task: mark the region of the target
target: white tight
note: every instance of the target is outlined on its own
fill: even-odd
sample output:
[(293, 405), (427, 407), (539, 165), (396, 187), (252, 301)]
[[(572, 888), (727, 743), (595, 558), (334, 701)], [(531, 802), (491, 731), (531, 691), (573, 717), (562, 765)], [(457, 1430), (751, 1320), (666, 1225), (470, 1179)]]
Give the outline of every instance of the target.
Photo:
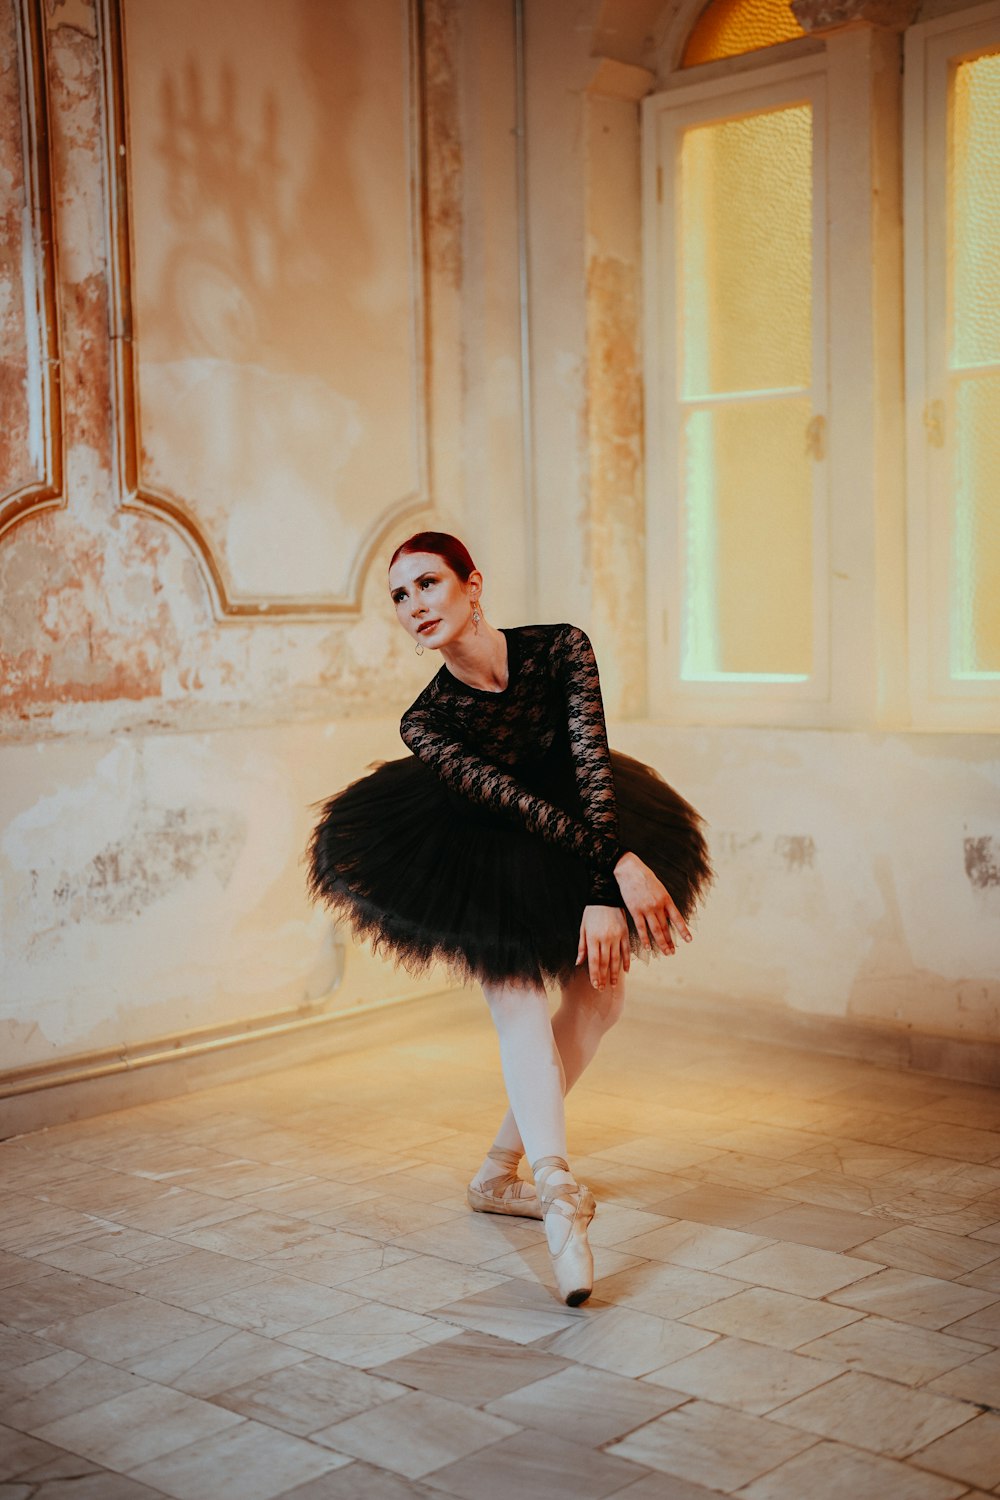
[(499, 1037), (501, 1065), (510, 1105), (493, 1144), (526, 1153), (529, 1163), (548, 1155), (567, 1156), (564, 1096), (592, 1060), (604, 1035), (621, 1016), (624, 1003), (623, 975), (617, 984), (599, 992), (592, 987), (585, 963), (562, 989), (561, 1003), (550, 1020), (548, 998), (544, 989), (507, 985), (482, 987)]

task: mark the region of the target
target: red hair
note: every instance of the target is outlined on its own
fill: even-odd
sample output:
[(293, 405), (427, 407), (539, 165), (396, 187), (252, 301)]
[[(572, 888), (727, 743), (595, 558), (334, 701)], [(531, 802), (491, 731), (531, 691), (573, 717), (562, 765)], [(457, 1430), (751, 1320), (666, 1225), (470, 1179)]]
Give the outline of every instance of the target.
[(387, 565), (390, 569), (400, 556), (422, 553), (431, 553), (442, 558), (462, 582), (466, 582), (475, 567), (472, 557), (460, 539), (448, 533), (433, 531), (422, 531), (413, 535), (398, 546)]

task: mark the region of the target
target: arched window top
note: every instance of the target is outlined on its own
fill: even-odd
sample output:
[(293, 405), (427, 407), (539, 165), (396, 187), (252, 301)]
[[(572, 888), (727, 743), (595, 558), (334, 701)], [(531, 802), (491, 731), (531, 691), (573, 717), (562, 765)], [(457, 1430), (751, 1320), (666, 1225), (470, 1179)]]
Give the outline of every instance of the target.
[(750, 52), (801, 37), (805, 34), (791, 10), (788, 0), (709, 0), (689, 34), (681, 61), (684, 68)]

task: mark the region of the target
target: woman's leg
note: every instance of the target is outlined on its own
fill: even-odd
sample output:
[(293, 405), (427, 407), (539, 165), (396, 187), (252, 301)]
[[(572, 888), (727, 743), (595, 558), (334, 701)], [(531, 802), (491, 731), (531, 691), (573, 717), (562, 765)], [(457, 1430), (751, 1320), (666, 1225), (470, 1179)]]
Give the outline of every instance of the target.
[[(510, 1105), (509, 1116), (515, 1121), (512, 1143), (520, 1153), (526, 1150), (531, 1161), (548, 1155), (567, 1156), (564, 1102), (565, 1081), (560, 1053), (555, 1040), (546, 992), (542, 988), (510, 985), (482, 986), (498, 1036), (502, 1071)], [(496, 1145), (508, 1144), (498, 1135)]]
[[(604, 1036), (620, 1018), (624, 1007), (624, 974), (620, 975), (618, 983), (598, 992), (592, 987), (587, 965), (580, 965), (562, 989), (560, 1004), (551, 1019), (550, 1030), (562, 1067), (563, 1093), (573, 1086), (593, 1058)], [(518, 1114), (504, 1067), (504, 1076), (511, 1104), (495, 1137), (494, 1146), (523, 1153), (527, 1147), (518, 1126)], [(474, 1181), (496, 1176), (496, 1165), (487, 1159)], [(527, 1146), (529, 1161), (538, 1159)], [(543, 1153), (566, 1155), (564, 1148), (561, 1152)], [(548, 1020), (547, 1003), (544, 1012)]]

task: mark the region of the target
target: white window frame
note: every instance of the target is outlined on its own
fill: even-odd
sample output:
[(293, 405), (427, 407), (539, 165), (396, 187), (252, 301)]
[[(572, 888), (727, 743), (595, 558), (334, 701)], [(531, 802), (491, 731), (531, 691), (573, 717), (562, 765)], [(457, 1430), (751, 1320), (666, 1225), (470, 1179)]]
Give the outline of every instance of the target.
[[(906, 36), (904, 100), (905, 362), (907, 429), (908, 613), (911, 703), (914, 727), (928, 729), (995, 730), (1000, 726), (1000, 679), (951, 677), (949, 659), (949, 569), (954, 518), (950, 480), (950, 443), (955, 421), (947, 405), (946, 249), (941, 196), (946, 184), (948, 60), (1000, 44), (1000, 2), (992, 1), (911, 26)], [(933, 422), (943, 416), (943, 447), (931, 441), (941, 430)]]
[(694, 680), (682, 677), (680, 610), (682, 606), (684, 544), (681, 499), (680, 404), (676, 398), (679, 343), (676, 310), (675, 226), (670, 217), (677, 186), (668, 168), (678, 157), (672, 150), (665, 162), (664, 140), (671, 141), (682, 126), (724, 119), (801, 102), (813, 106), (813, 412), (826, 416), (828, 391), (827, 170), (827, 100), (825, 56), (814, 54), (692, 83), (676, 83), (643, 101), (642, 170), (647, 531), (647, 638), (649, 642), (649, 710), (652, 717), (668, 723), (823, 725), (830, 723), (831, 643), (829, 465), (825, 458), (814, 459), (813, 516), (813, 673), (804, 681), (739, 678)]

